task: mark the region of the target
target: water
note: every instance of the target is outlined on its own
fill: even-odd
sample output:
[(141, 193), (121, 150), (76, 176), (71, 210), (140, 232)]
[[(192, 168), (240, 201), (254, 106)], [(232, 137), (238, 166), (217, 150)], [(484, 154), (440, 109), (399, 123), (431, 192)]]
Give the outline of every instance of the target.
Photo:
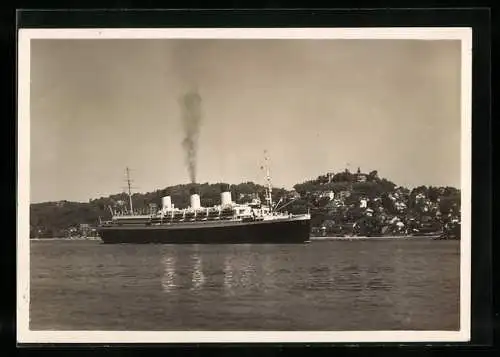
[(374, 240), (370, 241), (336, 241), (314, 242), (304, 245), (105, 245), (95, 241), (31, 241), (31, 274), (30, 329), (36, 330), (338, 330), (459, 330), (459, 242), (423, 240)]

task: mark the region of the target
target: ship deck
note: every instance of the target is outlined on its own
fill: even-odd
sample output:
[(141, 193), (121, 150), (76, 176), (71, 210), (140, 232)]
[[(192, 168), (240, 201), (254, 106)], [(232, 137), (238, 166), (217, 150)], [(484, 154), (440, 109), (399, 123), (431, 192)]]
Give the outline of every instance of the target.
[(307, 220), (311, 218), (306, 215), (294, 216), (276, 217), (272, 219), (268, 219), (252, 221), (245, 221), (241, 219), (217, 220), (204, 220), (182, 221), (175, 222), (170, 221), (166, 221), (159, 223), (145, 223), (141, 222), (135, 223), (129, 222), (121, 224), (122, 223), (113, 223), (100, 225), (98, 230), (105, 230), (114, 229), (125, 230), (130, 229), (134, 230), (141, 229), (194, 229), (207, 228), (247, 226), (269, 224), (281, 222), (289, 222)]

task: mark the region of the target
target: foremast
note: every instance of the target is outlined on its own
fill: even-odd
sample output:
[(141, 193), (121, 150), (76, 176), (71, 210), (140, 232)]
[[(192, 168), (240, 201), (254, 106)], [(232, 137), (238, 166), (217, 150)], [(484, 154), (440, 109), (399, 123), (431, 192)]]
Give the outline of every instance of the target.
[(267, 196), (266, 199), (268, 203), (270, 211), (271, 212), (273, 211), (272, 190), (272, 183), (270, 174), (269, 163), (269, 159), (267, 154), (267, 150), (264, 151), (265, 157), (265, 168), (266, 172), (267, 192), (266, 191)]
[(133, 215), (133, 206), (131, 188), (132, 190), (131, 181), (132, 183), (130, 176), (130, 170), (127, 166), (126, 169), (126, 180), (128, 193), (129, 199), (129, 203), (130, 215)]

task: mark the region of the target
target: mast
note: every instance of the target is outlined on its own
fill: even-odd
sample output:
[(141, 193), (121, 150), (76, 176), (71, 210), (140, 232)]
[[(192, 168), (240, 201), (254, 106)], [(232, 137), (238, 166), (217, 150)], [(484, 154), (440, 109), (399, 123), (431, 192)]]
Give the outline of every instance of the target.
[(267, 154), (267, 150), (264, 151), (265, 157), (266, 179), (267, 183), (268, 198), (267, 198), (269, 205), (271, 212), (273, 208), (272, 197), (272, 186), (271, 182), (270, 171), (268, 162), (269, 160)]
[(133, 215), (133, 207), (132, 200), (131, 187), (130, 170), (127, 166), (126, 170), (126, 174), (127, 176), (126, 178), (128, 191), (130, 210), (130, 215)]

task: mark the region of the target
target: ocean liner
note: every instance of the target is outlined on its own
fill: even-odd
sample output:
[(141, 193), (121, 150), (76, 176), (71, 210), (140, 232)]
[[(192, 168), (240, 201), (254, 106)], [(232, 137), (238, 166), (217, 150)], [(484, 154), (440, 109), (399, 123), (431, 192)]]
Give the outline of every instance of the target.
[(310, 213), (293, 215), (282, 211), (285, 205), (279, 207), (273, 204), (272, 195), (272, 188), (269, 175), (269, 170), (267, 170), (266, 204), (262, 204), (258, 198), (249, 203), (239, 204), (233, 202), (228, 184), (221, 185), (220, 204), (212, 207), (202, 207), (200, 203), (200, 193), (195, 189), (190, 190), (190, 206), (182, 209), (173, 206), (170, 196), (162, 197), (162, 209), (147, 215), (133, 214), (132, 201), (130, 189), (130, 181), (128, 178), (128, 190), (130, 206), (129, 214), (117, 214), (112, 210), (112, 220), (98, 223), (98, 234), (104, 243), (134, 243), (199, 244), (228, 244), (269, 243), (303, 243), (309, 241), (310, 233)]

